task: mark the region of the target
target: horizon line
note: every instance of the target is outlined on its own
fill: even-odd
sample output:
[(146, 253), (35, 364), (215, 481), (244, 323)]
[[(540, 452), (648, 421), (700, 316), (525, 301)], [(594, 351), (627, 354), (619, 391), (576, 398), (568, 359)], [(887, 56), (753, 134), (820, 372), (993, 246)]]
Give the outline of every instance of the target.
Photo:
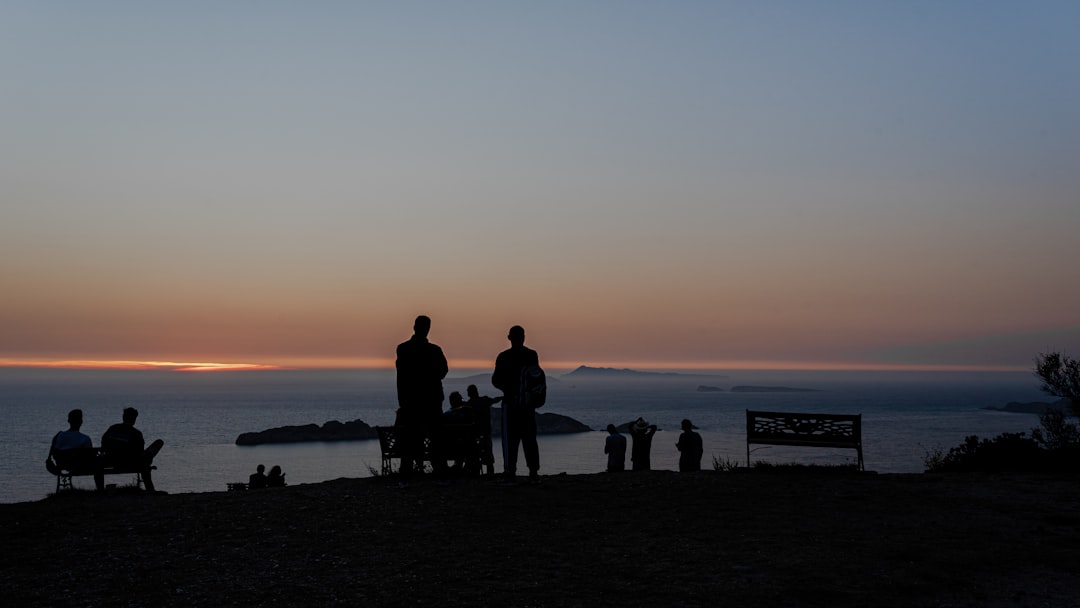
[[(730, 361), (650, 361), (630, 360), (589, 362), (547, 361), (542, 364), (547, 370), (570, 372), (581, 367), (651, 371), (889, 371), (957, 372), (968, 371), (1007, 372), (1031, 371), (1030, 367), (1015, 365), (935, 364), (861, 362), (757, 360)], [(148, 360), (99, 360), (91, 359), (37, 360), (0, 359), (0, 368), (19, 369), (48, 369), (122, 371), (170, 371), (186, 373), (215, 373), (265, 371), (389, 371), (395, 370), (393, 360), (371, 358), (344, 360), (311, 359), (289, 364), (233, 362), (187, 362)], [(450, 359), (450, 370), (481, 370), (494, 368), (494, 361), (473, 359)]]

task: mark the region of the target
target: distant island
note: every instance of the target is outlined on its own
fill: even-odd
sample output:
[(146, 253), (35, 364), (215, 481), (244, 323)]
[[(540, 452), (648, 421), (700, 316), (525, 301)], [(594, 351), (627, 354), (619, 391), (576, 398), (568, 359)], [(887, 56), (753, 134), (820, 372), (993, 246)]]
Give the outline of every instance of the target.
[(709, 374), (689, 374), (677, 372), (665, 372), (643, 371), (626, 368), (593, 367), (582, 365), (561, 377), (566, 378), (671, 378), (708, 376), (714, 378), (721, 378), (725, 376)]
[(629, 377), (662, 376), (669, 377), (678, 375), (677, 373), (671, 372), (651, 372), (634, 370), (625, 368), (619, 369), (615, 368), (597, 367), (591, 367), (582, 365), (562, 377)]
[[(782, 393), (805, 392), (817, 392), (818, 389), (795, 388), (780, 386), (765, 386), (739, 385), (731, 388), (730, 392), (741, 392), (746, 393), (750, 392), (767, 393)], [(696, 390), (699, 392), (725, 392), (722, 387), (707, 385), (699, 385)]]
[[(328, 421), (321, 426), (314, 424), (278, 427), (256, 432), (241, 433), (235, 440), (236, 445), (246, 446), (310, 442), (326, 442), (368, 440), (377, 438), (377, 430), (360, 419), (348, 422)], [(593, 430), (585, 424), (566, 416), (549, 412), (537, 412), (537, 434), (562, 434), (588, 432)], [(491, 410), (493, 435), (500, 436), (501, 408), (496, 407)]]
[(818, 389), (797, 388), (780, 386), (763, 386), (741, 385), (730, 388), (731, 392), (753, 392), (776, 393), (811, 392), (818, 392)]
[(1015, 413), (1041, 414), (1050, 410), (1063, 410), (1067, 408), (1069, 404), (1069, 399), (1061, 399), (1053, 403), (1039, 402), (1010, 402), (1002, 407), (987, 406), (984, 409), (988, 410)]

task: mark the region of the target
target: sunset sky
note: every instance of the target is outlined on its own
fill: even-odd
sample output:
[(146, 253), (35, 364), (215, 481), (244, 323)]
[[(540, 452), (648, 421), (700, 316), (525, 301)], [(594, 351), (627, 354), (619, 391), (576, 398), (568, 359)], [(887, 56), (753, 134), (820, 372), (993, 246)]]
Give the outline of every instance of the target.
[(119, 361), (364, 367), (388, 365), (418, 313), (433, 317), (432, 337), (457, 367), (489, 367), (514, 323), (551, 368), (585, 364), (649, 368), (951, 366), (1028, 368), (1037, 351), (1080, 351), (1080, 2), (856, 2), (616, 2), (4, 2), (0, 14), (0, 364)]

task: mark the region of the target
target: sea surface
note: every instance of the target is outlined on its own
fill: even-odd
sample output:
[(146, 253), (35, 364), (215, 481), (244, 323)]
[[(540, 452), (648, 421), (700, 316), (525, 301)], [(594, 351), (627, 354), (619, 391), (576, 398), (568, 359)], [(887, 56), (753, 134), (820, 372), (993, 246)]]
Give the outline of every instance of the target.
[[(155, 486), (170, 493), (224, 491), (228, 482), (245, 481), (258, 464), (282, 466), (289, 485), (370, 476), (381, 467), (377, 440), (241, 447), (234, 444), (238, 434), (281, 426), (361, 419), (371, 425), (392, 425), (396, 403), (393, 371), (276, 371), (196, 373), (186, 372), (6, 369), (0, 371), (0, 502), (38, 501), (55, 490), (55, 479), (43, 466), (53, 434), (66, 428), (67, 411), (81, 407), (85, 420), (82, 430), (98, 445), (107, 426), (120, 421), (122, 408), (133, 405), (141, 412), (136, 425), (149, 442), (161, 437), (166, 445), (156, 459)], [(546, 411), (571, 416), (596, 430), (592, 433), (540, 437), (542, 475), (596, 473), (605, 469), (604, 441), (606, 424), (628, 422), (640, 416), (659, 426), (652, 448), (652, 468), (677, 470), (678, 453), (675, 447), (683, 417), (699, 428), (705, 444), (704, 469), (715, 461), (746, 466), (745, 413), (747, 409), (863, 415), (863, 438), (866, 469), (883, 473), (921, 473), (926, 452), (958, 446), (968, 434), (989, 437), (1005, 432), (1028, 431), (1039, 424), (1037, 416), (988, 410), (1012, 402), (1052, 401), (1028, 372), (849, 372), (719, 371), (612, 376), (550, 372)], [(855, 450), (753, 446), (752, 461), (842, 464), (855, 462)], [(452, 370), (444, 385), (446, 393), (477, 383), (482, 394), (498, 395), (488, 382), (490, 370)], [(785, 392), (732, 392), (735, 386), (783, 387), (804, 390)], [(75, 478), (76, 487), (93, 488), (92, 478)], [(131, 484), (124, 476), (109, 476), (107, 483)]]

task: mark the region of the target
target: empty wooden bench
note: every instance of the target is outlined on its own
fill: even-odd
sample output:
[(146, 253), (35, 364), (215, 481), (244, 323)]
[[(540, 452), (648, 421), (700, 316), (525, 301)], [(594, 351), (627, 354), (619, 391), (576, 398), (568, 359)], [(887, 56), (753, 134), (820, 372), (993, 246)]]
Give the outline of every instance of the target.
[(864, 470), (863, 452), (861, 438), (861, 414), (848, 415), (844, 414), (820, 414), (756, 411), (746, 410), (746, 418), (747, 466), (750, 467), (750, 444), (757, 444), (814, 447), (849, 448), (857, 451), (858, 467), (860, 471)]

